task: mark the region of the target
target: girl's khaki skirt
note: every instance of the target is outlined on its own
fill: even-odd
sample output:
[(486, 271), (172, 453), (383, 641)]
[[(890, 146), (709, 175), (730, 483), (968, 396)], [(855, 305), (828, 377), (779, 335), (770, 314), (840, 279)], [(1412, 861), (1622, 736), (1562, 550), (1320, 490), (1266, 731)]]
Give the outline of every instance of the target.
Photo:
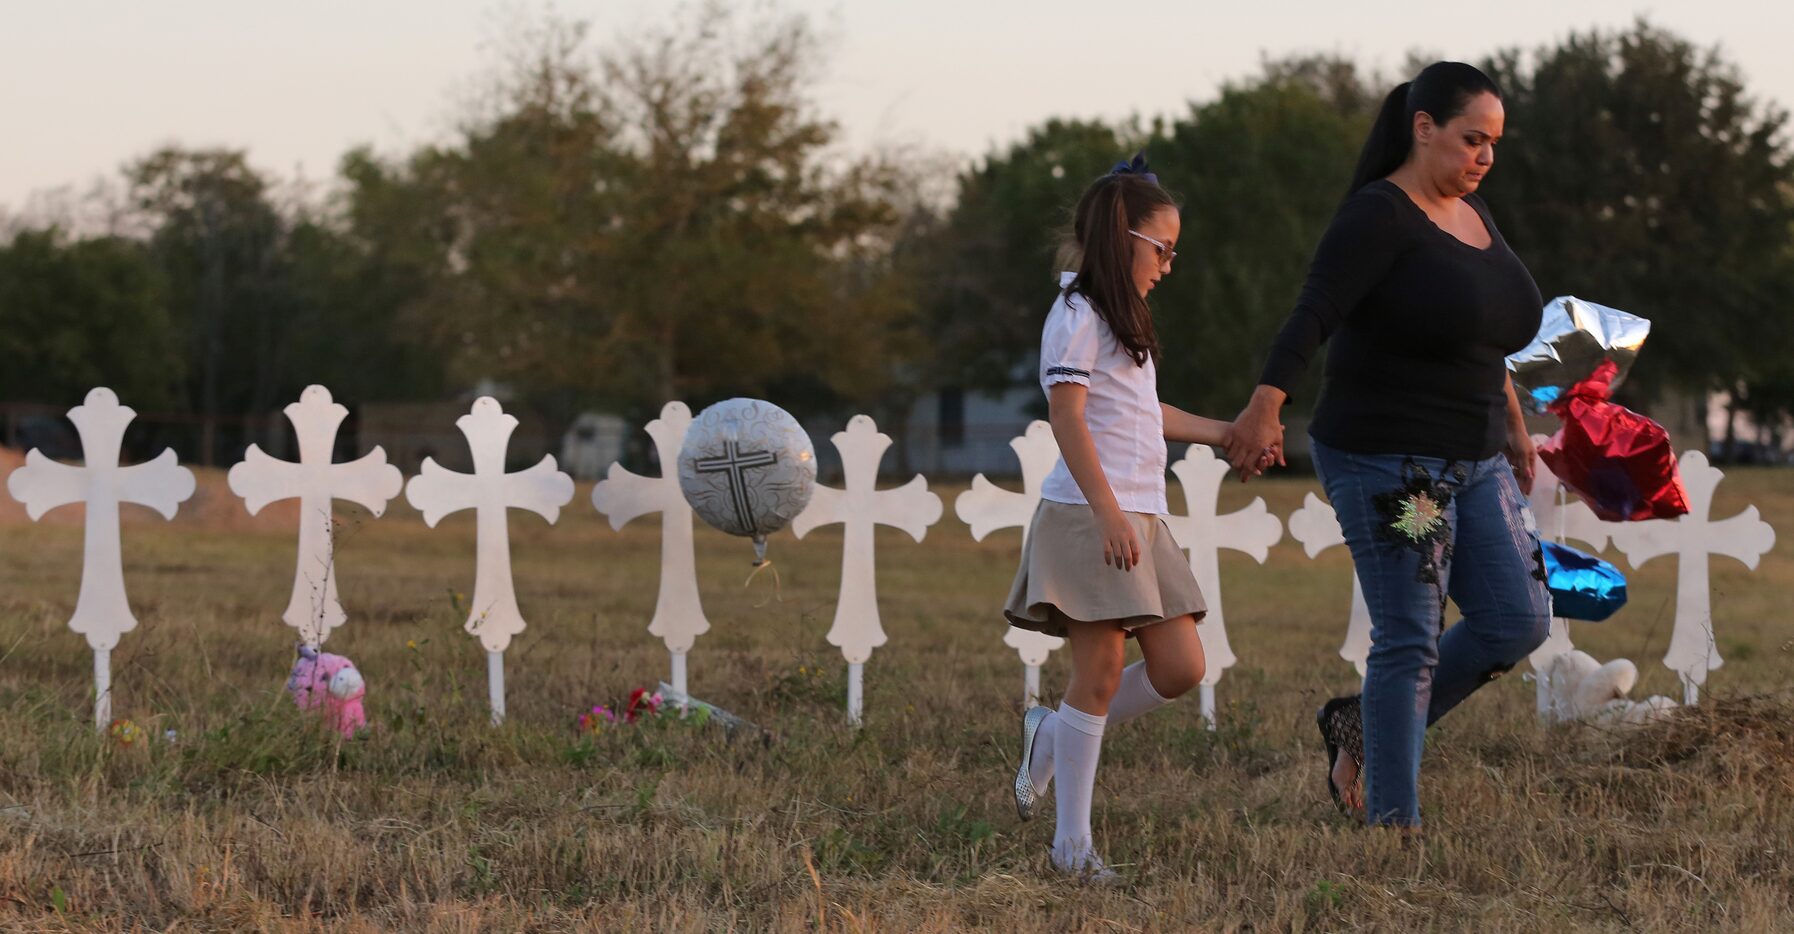
[(1184, 552), (1175, 543), (1161, 516), (1139, 513), (1125, 513), (1134, 526), (1142, 549), (1141, 563), (1128, 572), (1103, 562), (1103, 533), (1091, 507), (1042, 500), (1035, 512), (1003, 615), (1016, 627), (1059, 636), (1066, 635), (1066, 621), (1114, 621), (1128, 631), (1187, 614), (1202, 619), (1207, 608)]

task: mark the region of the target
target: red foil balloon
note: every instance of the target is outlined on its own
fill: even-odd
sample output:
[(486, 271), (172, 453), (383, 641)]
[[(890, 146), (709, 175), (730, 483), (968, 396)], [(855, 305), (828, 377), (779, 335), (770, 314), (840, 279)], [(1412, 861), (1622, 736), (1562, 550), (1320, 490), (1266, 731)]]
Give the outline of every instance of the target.
[(1537, 450), (1546, 465), (1604, 521), (1626, 521), (1671, 518), (1688, 513), (1689, 507), (1667, 431), (1657, 422), (1610, 401), (1612, 380), (1618, 369), (1612, 360), (1601, 363), (1590, 377), (1576, 385), (1548, 409), (1563, 420), (1563, 428)]

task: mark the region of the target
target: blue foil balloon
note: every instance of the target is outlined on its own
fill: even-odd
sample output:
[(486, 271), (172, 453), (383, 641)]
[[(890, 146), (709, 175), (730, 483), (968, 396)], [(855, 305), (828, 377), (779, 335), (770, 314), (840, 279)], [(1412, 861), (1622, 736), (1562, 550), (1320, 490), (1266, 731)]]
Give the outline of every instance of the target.
[(1564, 618), (1588, 621), (1603, 621), (1624, 606), (1627, 600), (1627, 582), (1623, 574), (1612, 564), (1559, 543), (1544, 541), (1542, 545), (1544, 562), (1554, 615)]

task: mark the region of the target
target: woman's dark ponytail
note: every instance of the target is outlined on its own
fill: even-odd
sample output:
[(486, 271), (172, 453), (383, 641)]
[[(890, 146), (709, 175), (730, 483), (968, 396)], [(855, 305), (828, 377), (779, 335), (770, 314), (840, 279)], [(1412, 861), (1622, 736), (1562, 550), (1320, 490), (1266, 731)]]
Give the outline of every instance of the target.
[(1370, 182), (1388, 176), (1405, 161), (1412, 147), (1412, 112), (1407, 105), (1412, 82), (1404, 82), (1392, 90), (1385, 98), (1361, 151), (1348, 193), (1354, 193)]
[(1502, 92), (1492, 79), (1474, 66), (1457, 62), (1437, 62), (1428, 66), (1412, 81), (1401, 84), (1387, 95), (1362, 149), (1347, 196), (1373, 181), (1386, 177), (1402, 165), (1413, 148), (1413, 121), (1416, 114), (1426, 111), (1441, 127), (1462, 114), (1470, 101), (1478, 95), (1488, 92), (1500, 100)]

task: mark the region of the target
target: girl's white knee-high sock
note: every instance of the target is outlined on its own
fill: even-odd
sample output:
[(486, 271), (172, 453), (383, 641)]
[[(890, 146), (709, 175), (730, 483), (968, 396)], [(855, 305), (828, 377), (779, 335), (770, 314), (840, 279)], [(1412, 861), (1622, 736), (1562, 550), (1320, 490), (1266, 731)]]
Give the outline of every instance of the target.
[[(1106, 722), (1118, 725), (1171, 702), (1154, 689), (1147, 676), (1145, 662), (1139, 661), (1124, 668), (1117, 692), (1111, 702)], [(1055, 772), (1056, 735), (1061, 719), (1056, 711), (1047, 717), (1038, 728), (1032, 757), (1030, 763), (1030, 777), (1038, 792), (1044, 793), (1053, 779)]]
[(1108, 719), (1110, 724), (1119, 725), (1169, 703), (1170, 699), (1161, 696), (1153, 686), (1147, 675), (1146, 664), (1143, 660), (1134, 663), (1123, 669), (1118, 689), (1109, 706)]
[(1095, 854), (1090, 825), (1093, 793), (1102, 737), (1108, 718), (1104, 716), (1093, 716), (1062, 702), (1054, 718), (1054, 747), (1059, 784), (1055, 797), (1056, 821), (1052, 861), (1060, 870), (1076, 872), (1101, 868), (1101, 861)]

